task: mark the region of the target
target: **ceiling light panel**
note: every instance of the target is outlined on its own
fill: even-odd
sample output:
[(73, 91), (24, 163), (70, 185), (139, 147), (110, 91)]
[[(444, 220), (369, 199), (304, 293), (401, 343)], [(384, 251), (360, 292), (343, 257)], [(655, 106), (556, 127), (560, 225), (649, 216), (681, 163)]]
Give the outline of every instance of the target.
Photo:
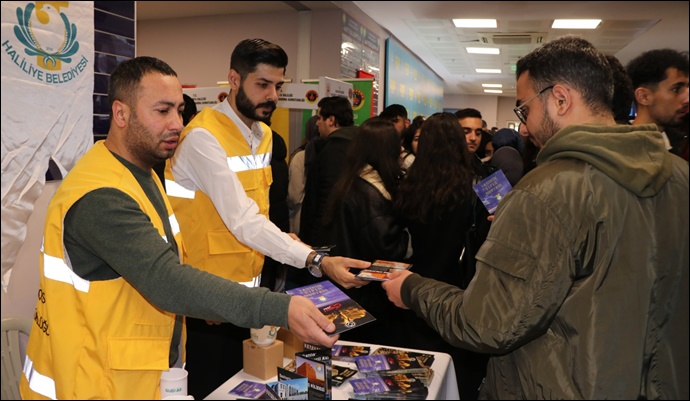
[(482, 87), (487, 88), (502, 88), (502, 84), (488, 84), (484, 83), (486, 84), (482, 84)]
[(497, 28), (497, 21), (494, 19), (453, 19), (453, 22), (456, 28)]
[(501, 69), (486, 69), (478, 68), (474, 70), (478, 73), (485, 73), (498, 74), (502, 73)]
[(494, 48), (472, 47), (466, 47), (467, 52), (473, 54), (489, 54), (496, 55), (500, 54), (500, 49), (498, 48)]
[(552, 29), (595, 29), (598, 27), (602, 20), (598, 19), (555, 19), (552, 25)]

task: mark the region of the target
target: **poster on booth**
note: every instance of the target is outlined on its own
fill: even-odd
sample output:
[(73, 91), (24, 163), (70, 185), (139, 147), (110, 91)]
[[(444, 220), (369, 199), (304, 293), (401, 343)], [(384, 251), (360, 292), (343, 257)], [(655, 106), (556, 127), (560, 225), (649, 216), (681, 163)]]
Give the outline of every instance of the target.
[[(352, 85), (352, 95), (351, 102), (353, 110), (355, 125), (360, 125), (365, 121), (375, 115), (373, 103), (374, 90), (373, 83), (373, 78), (342, 78), (339, 80)], [(309, 79), (301, 81), (312, 86), (318, 85), (321, 86), (322, 79)], [(313, 113), (305, 111), (302, 121), (306, 121)], [(318, 91), (317, 95), (322, 92)], [(318, 98), (315, 103), (318, 103)], [(314, 110), (318, 109), (315, 106)]]

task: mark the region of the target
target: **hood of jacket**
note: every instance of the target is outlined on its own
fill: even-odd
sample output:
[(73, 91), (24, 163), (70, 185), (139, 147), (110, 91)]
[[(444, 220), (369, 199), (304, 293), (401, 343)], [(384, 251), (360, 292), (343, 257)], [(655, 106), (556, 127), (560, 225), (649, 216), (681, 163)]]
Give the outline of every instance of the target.
[(357, 126), (353, 125), (351, 126), (343, 127), (339, 128), (331, 133), (327, 138), (329, 139), (334, 138), (339, 138), (348, 140), (352, 140), (357, 132)]
[(648, 197), (656, 195), (672, 175), (672, 165), (671, 156), (664, 146), (661, 134), (653, 124), (637, 126), (615, 125), (571, 125), (560, 130), (550, 139), (539, 153), (537, 159), (537, 165), (553, 160), (564, 158), (572, 158), (585, 161), (601, 171), (620, 185), (641, 197)]

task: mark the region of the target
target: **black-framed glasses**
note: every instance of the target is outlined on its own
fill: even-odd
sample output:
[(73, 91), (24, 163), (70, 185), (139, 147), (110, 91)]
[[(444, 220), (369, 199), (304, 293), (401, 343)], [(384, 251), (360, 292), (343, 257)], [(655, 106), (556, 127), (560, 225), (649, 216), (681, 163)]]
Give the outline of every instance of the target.
[(546, 91), (550, 89), (554, 88), (555, 85), (551, 85), (546, 87), (540, 91), (534, 96), (521, 104), (521, 105), (514, 108), (514, 112), (522, 124), (526, 124), (527, 117), (527, 113), (523, 109), (525, 105), (533, 100), (539, 96)]

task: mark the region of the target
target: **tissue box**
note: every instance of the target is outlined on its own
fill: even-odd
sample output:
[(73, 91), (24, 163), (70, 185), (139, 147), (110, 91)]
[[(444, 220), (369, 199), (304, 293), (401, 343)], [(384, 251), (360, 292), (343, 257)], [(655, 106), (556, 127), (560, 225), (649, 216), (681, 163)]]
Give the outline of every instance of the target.
[(288, 330), (282, 327), (277, 334), (277, 339), (284, 343), (284, 352), (283, 356), (286, 358), (293, 359), (295, 358), (295, 354), (304, 350), (304, 343), (296, 336)]
[(277, 375), (277, 366), (283, 367), (284, 342), (278, 340), (267, 346), (257, 346), (251, 339), (243, 340), (243, 366), (244, 372), (263, 380), (267, 380)]

